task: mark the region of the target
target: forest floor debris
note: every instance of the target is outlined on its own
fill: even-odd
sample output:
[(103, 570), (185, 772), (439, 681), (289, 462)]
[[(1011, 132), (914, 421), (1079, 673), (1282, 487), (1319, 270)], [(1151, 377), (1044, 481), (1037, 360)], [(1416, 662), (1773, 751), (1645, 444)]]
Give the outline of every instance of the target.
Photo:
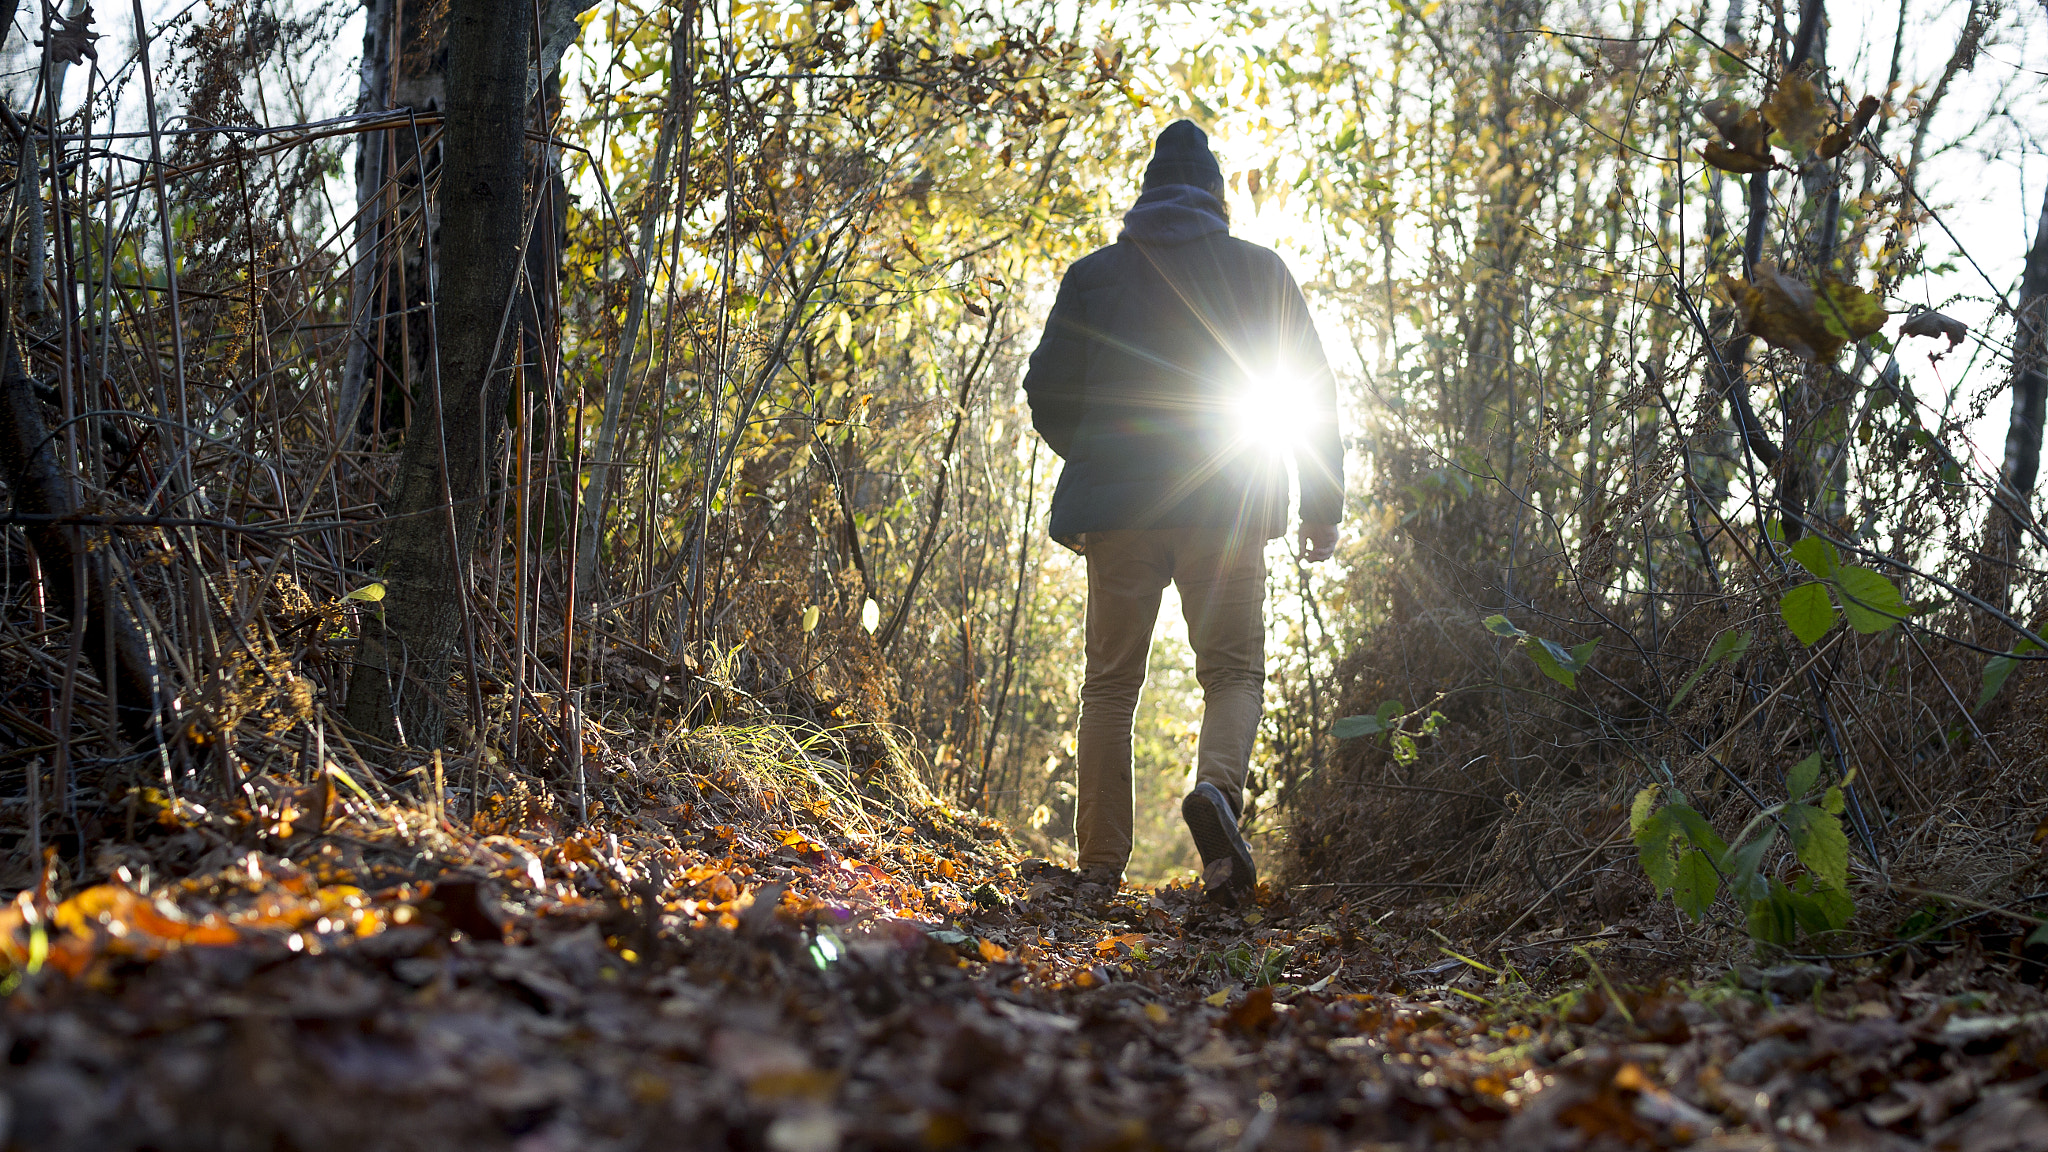
[[(0, 913), (9, 995), (0, 1018), (0, 1118), (9, 1148), (521, 1148), (756, 1147), (792, 1152), (871, 1148), (1349, 1149), (1382, 1147), (2026, 1149), (2048, 1147), (2048, 999), (1964, 949), (1928, 970), (1794, 962), (1702, 983), (1642, 980), (1668, 949), (1629, 960), (1639, 928), (1532, 932), (1489, 963), (1353, 905), (1293, 901), (1269, 888), (1244, 912), (1216, 910), (1186, 883), (1089, 900), (1066, 868), (1021, 857), (1001, 827), (934, 806), (856, 831), (816, 797), (760, 795), (710, 769), (574, 825), (549, 799), (514, 791), (471, 820), (315, 787), (256, 787), (230, 812), (141, 794), (140, 836), (101, 862), (109, 879), (59, 894), (55, 870)], [(194, 863), (181, 879), (155, 870), (180, 858)]]

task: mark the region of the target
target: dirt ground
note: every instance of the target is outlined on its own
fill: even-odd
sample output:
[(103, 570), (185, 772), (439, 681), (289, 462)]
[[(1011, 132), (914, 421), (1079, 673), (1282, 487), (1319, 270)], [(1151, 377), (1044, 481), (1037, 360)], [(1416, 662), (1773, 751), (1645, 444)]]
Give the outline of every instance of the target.
[(2048, 1148), (2048, 1002), (1969, 946), (1734, 972), (1713, 981), (1634, 925), (1571, 934), (1533, 927), (1480, 964), (1409, 917), (1312, 893), (1263, 893), (1256, 907), (1225, 912), (1182, 885), (1087, 900), (1062, 868), (1019, 858), (1001, 828), (933, 807), (856, 831), (815, 803), (731, 799), (741, 790), (711, 774), (574, 826), (546, 801), (513, 796), (461, 828), (441, 814), (282, 785), (229, 813), (158, 801), (131, 846), (102, 860), (108, 882), (25, 891), (0, 921), (10, 992), (0, 1012), (0, 1119), (9, 1149), (753, 1148), (809, 1152), (844, 1149), (1935, 1148), (1980, 1152)]

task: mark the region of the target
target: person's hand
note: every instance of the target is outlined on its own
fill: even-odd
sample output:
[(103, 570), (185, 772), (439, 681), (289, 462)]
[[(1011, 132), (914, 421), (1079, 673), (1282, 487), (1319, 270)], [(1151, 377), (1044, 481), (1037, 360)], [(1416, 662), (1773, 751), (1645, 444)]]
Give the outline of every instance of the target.
[(1338, 538), (1338, 527), (1333, 524), (1304, 524), (1300, 526), (1299, 535), (1302, 557), (1307, 562), (1321, 562), (1330, 559), (1334, 553)]

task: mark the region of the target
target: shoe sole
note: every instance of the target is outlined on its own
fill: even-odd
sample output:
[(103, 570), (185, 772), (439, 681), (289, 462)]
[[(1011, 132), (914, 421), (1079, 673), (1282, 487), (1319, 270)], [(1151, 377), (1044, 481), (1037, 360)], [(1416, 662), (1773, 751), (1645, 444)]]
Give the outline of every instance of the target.
[[(1231, 907), (1238, 906), (1256, 887), (1255, 866), (1247, 851), (1240, 847), (1241, 842), (1225, 825), (1227, 808), (1200, 791), (1189, 793), (1183, 803), (1183, 816), (1192, 834), (1204, 865), (1205, 890), (1210, 897)], [(1223, 884), (1210, 884), (1209, 878), (1215, 864), (1227, 861), (1232, 865), (1228, 879)]]

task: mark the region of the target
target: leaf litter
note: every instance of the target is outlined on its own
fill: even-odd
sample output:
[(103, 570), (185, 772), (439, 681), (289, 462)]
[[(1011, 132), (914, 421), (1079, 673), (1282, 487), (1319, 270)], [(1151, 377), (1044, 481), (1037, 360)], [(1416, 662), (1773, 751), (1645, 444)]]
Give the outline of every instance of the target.
[(1538, 932), (1488, 958), (1384, 925), (1386, 914), (1263, 887), (1254, 908), (1222, 912), (1184, 882), (1091, 899), (1069, 869), (1022, 857), (1002, 827), (937, 805), (867, 802), (856, 822), (814, 787), (771, 790), (713, 765), (644, 779), (580, 826), (550, 798), (515, 788), (460, 824), (444, 810), (272, 782), (222, 812), (147, 792), (134, 797), (141, 830), (101, 882), (62, 895), (56, 865), (0, 913), (7, 988), (0, 1112), (9, 1148), (606, 1148), (732, 1146), (806, 1152), (869, 1148), (1328, 1149), (1368, 1147), (2021, 1149), (2048, 1146), (2048, 1006), (2017, 982), (1956, 992), (1970, 957), (1908, 977), (1809, 964), (1742, 970), (1719, 985), (1625, 984), (1609, 971), (1644, 933), (1614, 926), (1585, 939)]

